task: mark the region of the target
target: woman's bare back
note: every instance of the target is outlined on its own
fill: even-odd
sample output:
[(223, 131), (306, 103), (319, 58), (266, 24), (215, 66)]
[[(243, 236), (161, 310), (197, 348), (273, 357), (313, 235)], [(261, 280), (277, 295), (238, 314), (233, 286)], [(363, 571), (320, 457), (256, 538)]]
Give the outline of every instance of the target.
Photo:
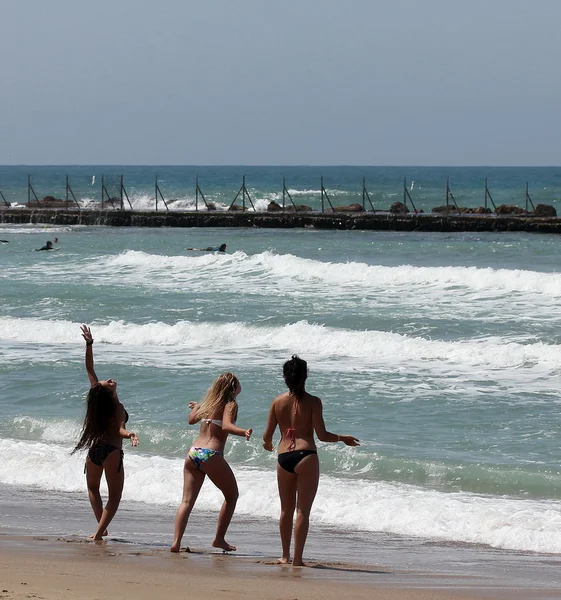
[(298, 399), (291, 392), (286, 392), (276, 397), (273, 402), (276, 417), (282, 436), (278, 449), (279, 453), (291, 450), (316, 450), (314, 435), (314, 413), (317, 408), (320, 399), (306, 392)]

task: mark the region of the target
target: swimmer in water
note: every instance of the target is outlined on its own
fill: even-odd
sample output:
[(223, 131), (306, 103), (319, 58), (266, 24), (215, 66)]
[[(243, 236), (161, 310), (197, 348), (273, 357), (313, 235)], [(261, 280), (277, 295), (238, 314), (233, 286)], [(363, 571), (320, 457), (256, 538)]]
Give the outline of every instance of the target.
[(45, 246), (42, 247), (38, 249), (34, 249), (37, 251), (54, 250), (52, 241), (47, 241), (45, 245)]

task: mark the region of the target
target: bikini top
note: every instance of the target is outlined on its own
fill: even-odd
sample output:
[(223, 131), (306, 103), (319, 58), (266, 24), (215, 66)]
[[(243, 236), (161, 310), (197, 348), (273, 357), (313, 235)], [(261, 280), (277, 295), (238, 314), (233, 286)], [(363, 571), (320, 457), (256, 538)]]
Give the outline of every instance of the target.
[(223, 422), (222, 420), (214, 419), (203, 419), (202, 421), (208, 425), (213, 424), (214, 424), (222, 428), (222, 424)]
[(123, 409), (125, 413), (125, 421), (124, 419), (125, 424), (127, 423), (129, 419), (129, 415), (126, 409), (123, 406)]

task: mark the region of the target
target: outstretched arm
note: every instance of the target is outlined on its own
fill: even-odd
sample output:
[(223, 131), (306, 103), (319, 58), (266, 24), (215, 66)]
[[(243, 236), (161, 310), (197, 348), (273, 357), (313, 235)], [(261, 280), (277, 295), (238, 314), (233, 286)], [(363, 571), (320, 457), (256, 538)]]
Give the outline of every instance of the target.
[(320, 399), (316, 397), (316, 401), (313, 406), (312, 413), (313, 426), (319, 440), (325, 442), (337, 442), (341, 441), (348, 446), (356, 446), (360, 445), (359, 440), (353, 436), (336, 434), (327, 431), (323, 417), (323, 407)]
[(86, 369), (89, 379), (91, 387), (95, 386), (99, 381), (94, 369), (93, 352), (93, 339), (92, 335), (91, 330), (88, 326), (82, 324), (81, 328), (82, 332), (82, 336), (86, 342), (85, 363)]
[(273, 435), (278, 423), (274, 406), (275, 405), (274, 400), (270, 408), (267, 424), (263, 436), (263, 448), (271, 452), (273, 451)]
[(230, 434), (245, 437), (248, 441), (250, 438), (253, 430), (250, 428), (246, 430), (236, 426), (234, 422), (235, 417), (236, 413), (236, 402), (228, 402), (224, 410), (222, 427), (223, 432)]

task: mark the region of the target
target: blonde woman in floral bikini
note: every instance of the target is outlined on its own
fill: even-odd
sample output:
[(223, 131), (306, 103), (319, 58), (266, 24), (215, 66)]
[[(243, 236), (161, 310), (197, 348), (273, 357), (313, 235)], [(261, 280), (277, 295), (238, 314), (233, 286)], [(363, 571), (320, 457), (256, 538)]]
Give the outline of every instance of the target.
[(229, 434), (236, 435), (250, 439), (253, 429), (241, 429), (235, 425), (238, 412), (237, 397), (241, 391), (241, 386), (236, 376), (230, 372), (220, 375), (209, 389), (201, 403), (190, 402), (191, 412), (189, 416), (189, 424), (201, 423), (199, 435), (187, 453), (184, 466), (184, 481), (182, 502), (176, 514), (174, 542), (171, 547), (171, 552), (179, 552), (182, 538), (190, 515), (206, 476), (220, 489), (224, 496), (224, 502), (219, 514), (216, 535), (211, 546), (232, 552), (237, 548), (226, 542), (225, 535), (234, 512), (238, 497), (238, 489), (235, 477), (223, 454), (226, 441)]

